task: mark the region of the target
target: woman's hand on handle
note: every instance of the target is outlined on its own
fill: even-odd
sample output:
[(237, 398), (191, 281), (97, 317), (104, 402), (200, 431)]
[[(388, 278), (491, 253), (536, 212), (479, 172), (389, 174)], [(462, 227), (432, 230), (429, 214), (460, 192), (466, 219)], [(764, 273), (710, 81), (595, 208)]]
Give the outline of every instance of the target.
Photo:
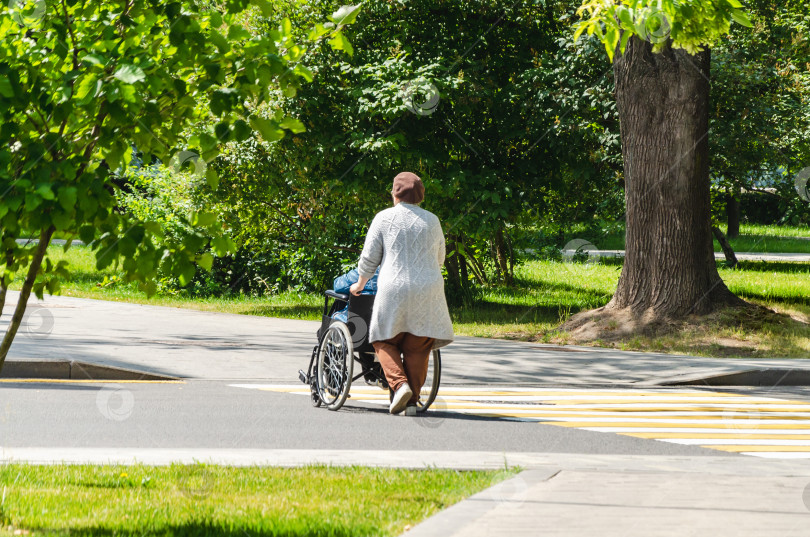
[(357, 282), (353, 284), (350, 288), (350, 293), (355, 296), (360, 295), (365, 286), (369, 279), (361, 276)]

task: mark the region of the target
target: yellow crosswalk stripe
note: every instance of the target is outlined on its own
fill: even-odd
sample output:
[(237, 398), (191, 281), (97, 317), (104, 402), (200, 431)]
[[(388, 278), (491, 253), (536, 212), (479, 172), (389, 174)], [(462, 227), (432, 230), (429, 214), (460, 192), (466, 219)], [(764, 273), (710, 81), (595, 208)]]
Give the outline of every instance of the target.
[[(689, 389), (634, 390), (630, 389), (556, 389), (508, 387), (473, 387), (451, 386), (442, 388), (432, 410), (438, 412), (447, 412), (497, 418), (530, 421), (548, 425), (617, 434), (642, 439), (648, 439), (770, 458), (793, 458), (810, 457), (810, 402), (750, 395)], [(351, 402), (388, 405), (388, 392), (375, 387), (356, 385), (351, 388)], [(267, 385), (238, 385), (273, 391), (309, 395), (309, 388), (301, 386)]]
[(751, 445), (708, 445), (703, 447), (723, 451), (740, 453), (741, 452), (755, 453), (756, 452), (810, 452), (810, 446), (773, 446)]
[[(593, 422), (581, 421), (579, 422), (542, 422), (545, 424), (551, 424), (565, 427), (580, 428), (603, 427), (614, 427), (618, 428), (633, 427), (662, 427), (661, 423), (639, 421), (631, 422)], [(751, 420), (753, 424), (743, 420), (737, 425), (741, 428), (772, 429), (806, 429), (810, 430), (810, 422), (799, 422), (795, 424), (774, 424), (758, 422)], [(717, 420), (708, 421), (704, 420), (703, 422), (683, 423), (668, 423), (665, 427), (674, 429), (683, 428), (718, 428)], [(734, 430), (734, 425), (728, 425), (729, 430)]]
[(735, 433), (732, 428), (728, 432), (696, 433), (692, 432), (688, 433), (663, 432), (647, 433), (630, 433), (622, 432), (616, 433), (623, 435), (640, 438), (659, 439), (715, 439), (719, 438), (740, 439), (761, 439), (774, 440), (783, 439), (810, 440), (810, 434), (789, 434), (781, 433), (775, 434), (753, 433)]

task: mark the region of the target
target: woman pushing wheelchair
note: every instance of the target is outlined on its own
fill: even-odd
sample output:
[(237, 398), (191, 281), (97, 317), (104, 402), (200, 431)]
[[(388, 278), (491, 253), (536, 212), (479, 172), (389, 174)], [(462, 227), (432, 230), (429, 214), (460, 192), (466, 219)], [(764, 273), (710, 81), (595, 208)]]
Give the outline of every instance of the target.
[(447, 345), (453, 341), (453, 330), (444, 292), (444, 284), (441, 270), (445, 257), (445, 241), (440, 222), (435, 215), (419, 206), (424, 198), (425, 187), (418, 175), (403, 171), (394, 178), (392, 193), (394, 206), (377, 213), (370, 225), (358, 265), (359, 280), (350, 287), (351, 295), (359, 296), (379, 267), (377, 291), (371, 316), (368, 339), (373, 346), (393, 395), (389, 410), (391, 414), (415, 412), (420, 390), (425, 382), (431, 351)]

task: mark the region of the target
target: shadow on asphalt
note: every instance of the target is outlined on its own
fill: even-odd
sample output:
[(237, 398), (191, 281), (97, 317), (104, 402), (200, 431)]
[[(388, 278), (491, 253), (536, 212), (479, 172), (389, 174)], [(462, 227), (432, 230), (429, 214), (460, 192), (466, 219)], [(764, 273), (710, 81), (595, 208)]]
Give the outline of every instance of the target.
[[(405, 419), (430, 421), (434, 422), (448, 420), (460, 422), (470, 421), (481, 422), (525, 421), (520, 419), (491, 416), (481, 416), (444, 411), (437, 409), (430, 409), (425, 413), (421, 413), (414, 417), (407, 417), (403, 415), (391, 416), (392, 419)], [(370, 407), (350, 406), (346, 404), (337, 412), (351, 414), (362, 414), (389, 415), (387, 408), (381, 407)]]

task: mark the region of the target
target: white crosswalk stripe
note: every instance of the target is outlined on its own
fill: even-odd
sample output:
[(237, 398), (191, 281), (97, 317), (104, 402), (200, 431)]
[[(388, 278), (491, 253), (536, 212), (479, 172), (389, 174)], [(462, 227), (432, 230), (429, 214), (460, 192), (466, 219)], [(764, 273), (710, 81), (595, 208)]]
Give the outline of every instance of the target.
[[(540, 422), (546, 424), (703, 447), (767, 458), (810, 458), (810, 402), (687, 389), (639, 390), (629, 389), (551, 389), (500, 387), (454, 387), (441, 388), (432, 410), (515, 420)], [(388, 405), (388, 393), (377, 388), (354, 385), (351, 390), (351, 401), (382, 405)], [(254, 384), (233, 384), (234, 387), (309, 395), (309, 389), (304, 385)]]

